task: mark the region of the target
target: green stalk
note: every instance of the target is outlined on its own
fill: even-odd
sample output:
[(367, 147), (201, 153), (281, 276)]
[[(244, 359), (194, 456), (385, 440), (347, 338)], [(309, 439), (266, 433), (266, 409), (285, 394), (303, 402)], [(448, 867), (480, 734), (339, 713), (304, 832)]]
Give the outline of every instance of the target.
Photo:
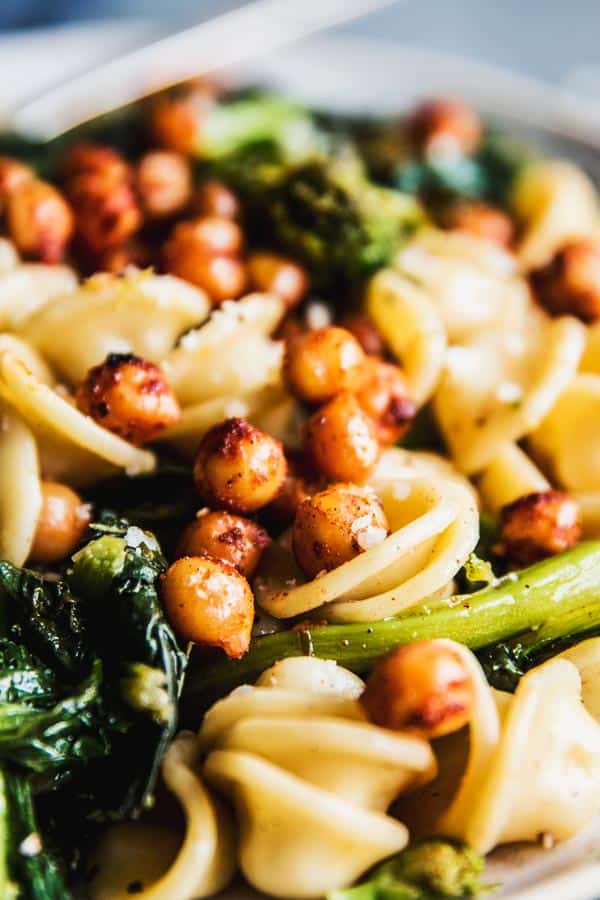
[(555, 640), (557, 629), (585, 624), (587, 630), (600, 621), (600, 540), (580, 543), (576, 548), (505, 577), (495, 584), (468, 595), (456, 596), (440, 602), (411, 608), (397, 618), (371, 623), (317, 626), (300, 631), (286, 631), (256, 639), (248, 653), (240, 660), (207, 661), (189, 671), (184, 693), (187, 709), (192, 714), (240, 684), (254, 682), (265, 669), (280, 659), (301, 655), (309, 655), (336, 660), (342, 665), (358, 673), (367, 672), (379, 658), (397, 645), (415, 640), (446, 637), (458, 641), (476, 650), (528, 631), (547, 628)]

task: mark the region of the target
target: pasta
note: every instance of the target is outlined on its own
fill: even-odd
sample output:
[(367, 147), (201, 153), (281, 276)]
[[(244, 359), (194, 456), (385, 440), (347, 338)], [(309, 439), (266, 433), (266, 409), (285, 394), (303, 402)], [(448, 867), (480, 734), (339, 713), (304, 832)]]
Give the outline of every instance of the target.
[(173, 832), (162, 826), (142, 823), (126, 823), (114, 826), (106, 833), (96, 851), (94, 859), (95, 873), (90, 885), (91, 900), (124, 900), (132, 895), (131, 884), (136, 885), (136, 895), (148, 900), (196, 900), (214, 895), (228, 885), (235, 872), (235, 850), (233, 830), (225, 812), (208, 792), (197, 771), (199, 751), (197, 739), (192, 733), (181, 732), (170, 746), (163, 763), (164, 782), (182, 808), (186, 821), (185, 833), (181, 844)]
[(370, 621), (389, 617), (408, 607), (433, 597), (445, 589), (476, 544), (478, 536), (478, 520), (476, 502), (471, 488), (447, 462), (429, 454), (413, 454), (393, 449), (386, 451), (371, 482), (383, 504), (392, 533), (381, 542), (343, 565), (305, 584), (284, 537), (264, 556), (264, 572), (259, 573), (255, 585), (257, 600), (272, 616), (287, 618), (317, 609), (331, 621)]
[(502, 507), (527, 494), (548, 490), (550, 486), (549, 482), (525, 452), (516, 444), (509, 443), (501, 447), (482, 472), (477, 482), (478, 492), (486, 508), (493, 513), (498, 513)]
[(348, 884), (375, 862), (402, 848), (408, 840), (405, 827), (384, 813), (397, 794), (434, 776), (433, 756), (426, 742), (380, 729), (363, 721), (355, 696), (362, 687), (360, 680), (328, 661), (304, 657), (280, 662), (261, 676), (255, 688), (241, 688), (207, 712), (200, 734), (201, 741), (211, 749), (203, 769), (209, 782), (233, 799), (240, 821), (240, 867), (255, 888), (279, 897), (318, 897), (332, 888)]
[(2, 426), (0, 432), (0, 558), (19, 566), (25, 562), (29, 555), (42, 503), (38, 451), (34, 436), (23, 420), (7, 406), (2, 408)]

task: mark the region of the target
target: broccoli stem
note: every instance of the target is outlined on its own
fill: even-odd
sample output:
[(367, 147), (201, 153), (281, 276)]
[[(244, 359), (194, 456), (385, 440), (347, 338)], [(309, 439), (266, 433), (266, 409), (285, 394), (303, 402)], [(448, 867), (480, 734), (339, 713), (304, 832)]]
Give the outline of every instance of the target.
[(600, 620), (600, 541), (588, 541), (580, 544), (574, 549), (505, 577), (495, 584), (470, 594), (412, 608), (397, 618), (367, 624), (331, 625), (282, 632), (257, 639), (245, 657), (238, 661), (223, 660), (205, 664), (189, 673), (185, 689), (186, 707), (194, 712), (243, 683), (254, 682), (263, 670), (284, 657), (311, 655), (332, 659), (358, 674), (368, 671), (379, 658), (397, 645), (417, 639), (451, 638), (475, 650), (525, 632), (534, 631), (553, 639), (559, 636), (561, 628), (587, 630)]

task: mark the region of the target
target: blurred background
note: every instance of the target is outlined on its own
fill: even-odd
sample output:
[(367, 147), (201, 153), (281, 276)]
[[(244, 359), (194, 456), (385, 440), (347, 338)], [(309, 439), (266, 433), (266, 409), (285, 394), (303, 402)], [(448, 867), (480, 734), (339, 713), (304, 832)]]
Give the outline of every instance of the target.
[[(345, 28), (352, 33), (393, 38), (412, 45), (431, 48), (483, 60), (556, 82), (564, 81), (573, 71), (600, 63), (600, 0), (571, 0), (567, 3), (556, 0), (423, 0), (405, 0), (394, 7)], [(139, 19), (145, 22), (144, 34), (163, 33), (241, 5), (239, 0), (127, 0), (0, 0), (0, 31), (7, 33), (15, 30), (100, 19), (119, 19), (130, 36), (134, 34), (126, 20)], [(290, 0), (291, 5), (302, 0)], [(138, 38), (128, 37), (127, 42)]]

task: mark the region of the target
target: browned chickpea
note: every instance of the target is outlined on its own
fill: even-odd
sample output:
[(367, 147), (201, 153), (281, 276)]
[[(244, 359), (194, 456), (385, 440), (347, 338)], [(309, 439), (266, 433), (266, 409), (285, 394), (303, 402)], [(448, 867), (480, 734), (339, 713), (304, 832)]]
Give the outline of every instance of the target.
[(334, 569), (385, 539), (388, 533), (388, 523), (380, 501), (374, 491), (347, 484), (335, 484), (305, 500), (299, 506), (294, 523), (292, 543), (294, 553), (299, 565), (308, 576), (314, 577), (321, 572)]
[(339, 395), (314, 413), (306, 424), (305, 441), (305, 452), (319, 473), (332, 480), (360, 483), (366, 480), (372, 472), (379, 458), (380, 447), (374, 422), (364, 411), (353, 394), (347, 392)]
[(112, 175), (107, 175), (90, 172), (75, 176), (67, 183), (67, 191), (75, 212), (77, 236), (88, 250), (95, 254), (100, 254), (108, 249), (125, 243), (141, 226), (142, 218), (136, 197), (128, 180), (115, 179)]
[(202, 288), (208, 293), (215, 306), (221, 305), (224, 301), (238, 298), (244, 291), (246, 284), (246, 273), (243, 263), (235, 258), (224, 256), (217, 256), (209, 257), (198, 254), (181, 255), (176, 262), (167, 262), (167, 271)]
[(368, 680), (361, 701), (369, 720), (382, 727), (409, 732), (427, 739), (438, 738), (458, 730), (468, 723), (473, 711), (475, 700), (475, 689), (471, 675), (457, 650), (446, 642), (438, 640), (422, 640), (398, 647), (378, 662)]
[(22, 181), (7, 194), (7, 203), (6, 207), (9, 233), (16, 246), (24, 255), (49, 263), (56, 263), (63, 259), (73, 231), (73, 216), (70, 206), (59, 191), (48, 183), (34, 179)]
[(31, 180), (35, 177), (32, 169), (17, 159), (7, 156), (0, 156), (0, 194), (4, 195), (12, 191), (24, 182)]
[(191, 195), (191, 171), (188, 159), (181, 154), (167, 150), (147, 152), (138, 162), (135, 171), (135, 182), (144, 212), (151, 218), (159, 218), (173, 215), (184, 208), (189, 202)]
[(173, 563), (162, 577), (161, 595), (166, 615), (175, 630), (184, 641), (189, 641), (208, 647), (220, 648), (231, 658), (240, 658), (248, 650), (254, 617), (254, 598), (248, 582), (235, 568), (225, 561), (202, 556), (182, 558)]
[(178, 402), (161, 369), (153, 363), (141, 359), (131, 354), (110, 354), (102, 364), (92, 368), (76, 392), (76, 402), (79, 409), (104, 427), (134, 444), (143, 444), (156, 438), (164, 429), (177, 421), (180, 414)]
[(193, 154), (196, 147), (198, 135), (198, 126), (197, 111), (191, 99), (187, 97), (167, 97), (159, 100), (150, 111), (148, 126), (152, 140), (159, 145), (169, 149), (189, 155)]
[(535, 296), (550, 314), (555, 315), (571, 314), (586, 322), (594, 322), (600, 318), (600, 240), (582, 238), (571, 241), (560, 248), (549, 263), (531, 274), (531, 281)]
[(415, 403), (411, 400), (405, 376), (399, 367), (376, 358), (370, 358), (366, 361), (364, 379), (356, 395), (361, 407), (374, 421), (379, 442), (383, 445), (388, 445), (396, 442), (406, 433), (417, 411)]
[(478, 115), (471, 107), (462, 101), (448, 98), (439, 98), (426, 101), (416, 108), (412, 116), (411, 123), (413, 135), (420, 150), (427, 156), (469, 155), (476, 151), (480, 143), (482, 134), (482, 126)]
[(216, 180), (208, 180), (200, 186), (193, 201), (193, 205), (201, 216), (222, 218), (234, 220), (240, 217), (240, 204), (234, 192), (223, 182)]
[(360, 386), (363, 376), (365, 360), (365, 355), (356, 339), (347, 330), (334, 326), (309, 331), (301, 334), (287, 342), (284, 364), (284, 373), (289, 389), (304, 402), (316, 405), (327, 402), (343, 391), (354, 390)]
[(108, 178), (115, 182), (126, 180), (129, 175), (128, 165), (123, 157), (115, 150), (109, 146), (87, 142), (79, 142), (70, 146), (63, 155), (60, 164), (60, 170), (63, 178), (69, 180), (76, 176), (94, 174)]
[(74, 552), (83, 536), (90, 521), (90, 508), (75, 491), (62, 483), (43, 481), (41, 486), (42, 492), (42, 507), (38, 520), (29, 558), (31, 562), (48, 565), (64, 560)]
[(167, 249), (169, 245), (179, 245), (187, 251), (206, 257), (217, 256), (236, 256), (241, 252), (243, 245), (243, 234), (239, 225), (230, 219), (215, 217), (202, 217), (196, 219), (183, 221), (177, 224), (173, 230)]
[(252, 520), (223, 511), (214, 511), (204, 510), (199, 513), (194, 521), (185, 529), (177, 549), (177, 556), (207, 556), (223, 560), (232, 565), (246, 578), (250, 578), (256, 569), (263, 551), (272, 542), (266, 530)]
[(504, 247), (509, 247), (514, 239), (514, 226), (510, 217), (501, 210), (491, 205), (480, 202), (465, 202), (454, 203), (446, 212), (443, 218), (443, 223), (445, 227), (467, 233), (496, 243)]
[(241, 418), (230, 418), (209, 430), (201, 441), (194, 463), (194, 480), (200, 496), (211, 506), (220, 506), (232, 512), (243, 514), (256, 511), (274, 499), (282, 487), (287, 471), (287, 464), (281, 443)]
[(307, 291), (309, 286), (308, 274), (304, 268), (289, 258), (277, 254), (264, 252), (256, 252), (249, 255), (247, 261), (248, 274), (251, 286), (258, 291), (275, 294), (281, 297), (289, 310), (295, 307)]
[(323, 489), (325, 482), (308, 464), (304, 456), (298, 453), (287, 453), (288, 468), (286, 477), (279, 493), (264, 511), (268, 521), (278, 528), (287, 526), (293, 522), (300, 504), (309, 497)]
[(381, 335), (373, 322), (369, 317), (361, 315), (356, 315), (345, 318), (340, 321), (340, 326), (344, 328), (352, 334), (361, 346), (363, 350), (367, 355), (374, 356), (383, 356), (386, 351), (385, 344)]
[(566, 493), (556, 490), (550, 490), (522, 496), (501, 510), (500, 521), (500, 545), (497, 549), (514, 562), (521, 565), (528, 565), (544, 558), (563, 552), (576, 544), (581, 536), (580, 510), (577, 502)]

